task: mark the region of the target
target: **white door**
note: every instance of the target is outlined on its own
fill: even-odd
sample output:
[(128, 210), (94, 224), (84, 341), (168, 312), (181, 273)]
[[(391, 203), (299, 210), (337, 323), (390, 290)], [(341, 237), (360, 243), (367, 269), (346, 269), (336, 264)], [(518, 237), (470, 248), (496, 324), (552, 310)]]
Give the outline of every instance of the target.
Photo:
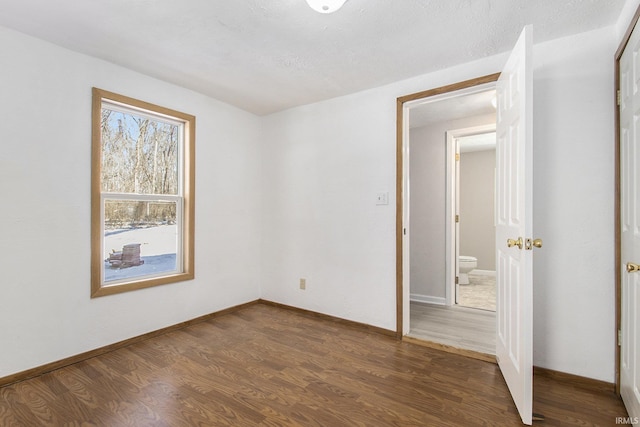
[(621, 210), (621, 262), (623, 270), (621, 274), (621, 310), (620, 391), (630, 417), (640, 417), (640, 367), (637, 362), (640, 355), (640, 316), (638, 310), (640, 299), (640, 272), (635, 271), (640, 261), (640, 187), (636, 176), (640, 160), (640, 132), (637, 128), (635, 113), (640, 107), (640, 71), (637, 57), (640, 52), (640, 31), (635, 27), (620, 61), (620, 172), (621, 194), (620, 204)]
[(533, 373), (532, 366), (532, 152), (532, 27), (527, 25), (523, 31), (504, 68), (497, 84), (497, 124), (496, 159), (497, 186), (496, 191), (497, 210), (496, 239), (496, 274), (497, 290), (496, 313), (496, 354), (498, 363), (524, 424), (532, 424)]

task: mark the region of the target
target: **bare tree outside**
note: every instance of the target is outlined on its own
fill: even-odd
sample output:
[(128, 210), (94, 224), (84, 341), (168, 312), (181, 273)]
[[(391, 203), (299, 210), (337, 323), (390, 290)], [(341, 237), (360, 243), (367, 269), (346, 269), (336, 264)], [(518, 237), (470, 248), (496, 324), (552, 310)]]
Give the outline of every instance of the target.
[(172, 124), (135, 116), (131, 114), (102, 108), (102, 142), (103, 146), (102, 173), (102, 191), (109, 192), (147, 194), (177, 194), (178, 184), (177, 164), (178, 160), (178, 126)]

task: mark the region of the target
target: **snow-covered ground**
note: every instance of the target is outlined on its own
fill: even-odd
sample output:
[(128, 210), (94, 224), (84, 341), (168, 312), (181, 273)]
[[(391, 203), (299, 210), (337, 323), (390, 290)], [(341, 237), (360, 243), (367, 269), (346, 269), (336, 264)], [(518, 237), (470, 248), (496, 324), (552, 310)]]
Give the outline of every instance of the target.
[(108, 259), (111, 250), (122, 251), (123, 245), (134, 243), (140, 243), (141, 257), (144, 261), (143, 265), (124, 268), (113, 268), (107, 260), (104, 264), (105, 282), (147, 275), (173, 271), (176, 267), (177, 228), (175, 224), (154, 227), (135, 229), (107, 230), (104, 240), (104, 260)]

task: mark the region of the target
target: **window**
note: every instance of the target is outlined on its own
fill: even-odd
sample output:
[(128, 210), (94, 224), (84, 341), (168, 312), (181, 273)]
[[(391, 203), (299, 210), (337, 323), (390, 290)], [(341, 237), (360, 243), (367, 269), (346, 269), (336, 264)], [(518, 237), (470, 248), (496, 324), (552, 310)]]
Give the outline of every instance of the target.
[(195, 117), (190, 115), (94, 88), (92, 116), (92, 237), (91, 296), (96, 297), (164, 284), (194, 279), (194, 165)]

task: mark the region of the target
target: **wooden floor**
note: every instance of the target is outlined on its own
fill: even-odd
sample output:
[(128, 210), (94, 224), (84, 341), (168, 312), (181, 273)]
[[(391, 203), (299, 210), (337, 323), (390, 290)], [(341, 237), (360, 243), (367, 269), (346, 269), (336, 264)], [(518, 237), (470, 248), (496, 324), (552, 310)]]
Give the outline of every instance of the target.
[(495, 355), (495, 312), (455, 306), (451, 307), (424, 303), (410, 302), (410, 327), (409, 336), (412, 337), (462, 349), (474, 351), (490, 355)]
[[(225, 315), (116, 350), (35, 378), (0, 388), (0, 426), (7, 426), (294, 426), (518, 426), (521, 422), (496, 365), (403, 342), (382, 334), (266, 304), (256, 304)], [(534, 410), (547, 416), (543, 426), (615, 426), (615, 418), (626, 414), (621, 402), (612, 392), (565, 385), (550, 378), (536, 376)]]

